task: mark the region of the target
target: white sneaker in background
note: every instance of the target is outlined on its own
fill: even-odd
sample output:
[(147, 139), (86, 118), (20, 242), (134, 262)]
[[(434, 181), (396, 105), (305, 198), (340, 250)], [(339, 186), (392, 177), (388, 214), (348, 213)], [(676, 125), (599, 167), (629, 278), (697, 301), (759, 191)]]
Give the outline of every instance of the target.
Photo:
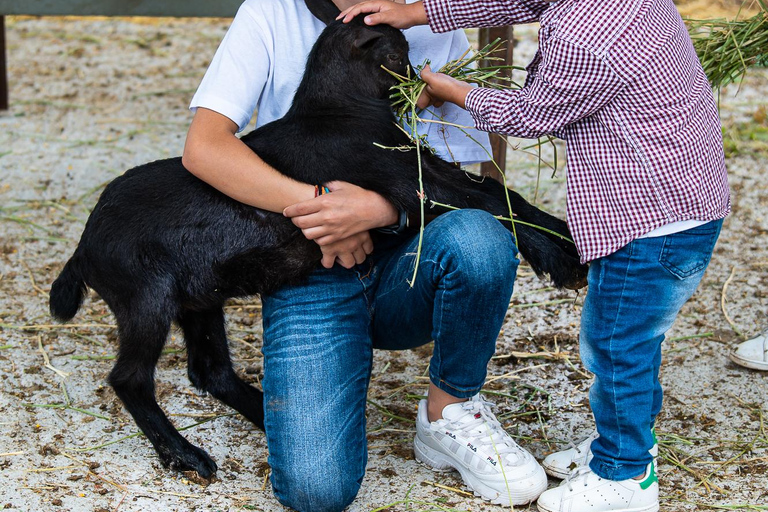
[(659, 508), (659, 492), (658, 481), (655, 471), (655, 465), (652, 461), (647, 467), (644, 476), (641, 480), (630, 479), (621, 481), (606, 480), (594, 474), (588, 466), (577, 468), (557, 487), (545, 491), (538, 499), (537, 504), (539, 512), (657, 512)]
[[(600, 436), (595, 429), (588, 437), (577, 444), (570, 442), (570, 448), (546, 456), (542, 463), (542, 465), (546, 473), (555, 478), (562, 479), (566, 478), (572, 471), (580, 467), (588, 466), (593, 457), (591, 446), (592, 442)], [(656, 431), (652, 430), (654, 445), (649, 451), (654, 458), (658, 457), (658, 445), (655, 432)]]
[(738, 345), (736, 349), (730, 353), (730, 357), (732, 361), (741, 366), (758, 370), (768, 371), (768, 329), (761, 334)]
[(596, 429), (585, 439), (576, 445), (572, 442), (569, 443), (570, 448), (546, 456), (542, 464), (544, 470), (548, 474), (555, 478), (564, 479), (576, 468), (587, 466), (593, 457), (591, 450), (591, 444), (598, 436)]
[(530, 453), (516, 444), (503, 428), (490, 410), (490, 404), (477, 395), (467, 401), (447, 406), (442, 413), (443, 418), (434, 422), (428, 422), (426, 399), (420, 402), (416, 424), (416, 435), (414, 441), (414, 452), (417, 460), (438, 471), (458, 470), (465, 484), (478, 496), (493, 503), (506, 506), (527, 504), (535, 500), (547, 488), (547, 477), (543, 470)]

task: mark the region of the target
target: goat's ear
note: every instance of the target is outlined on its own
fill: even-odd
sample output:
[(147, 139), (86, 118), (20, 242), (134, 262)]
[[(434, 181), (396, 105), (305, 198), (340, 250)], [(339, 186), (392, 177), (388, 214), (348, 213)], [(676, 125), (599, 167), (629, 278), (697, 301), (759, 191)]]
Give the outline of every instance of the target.
[(354, 47), (359, 49), (369, 44), (379, 38), (383, 37), (383, 34), (381, 32), (375, 31), (365, 27), (362, 27), (356, 37), (354, 41)]
[(327, 25), (335, 20), (341, 11), (335, 5), (332, 0), (305, 0), (305, 3), (310, 12), (318, 19)]

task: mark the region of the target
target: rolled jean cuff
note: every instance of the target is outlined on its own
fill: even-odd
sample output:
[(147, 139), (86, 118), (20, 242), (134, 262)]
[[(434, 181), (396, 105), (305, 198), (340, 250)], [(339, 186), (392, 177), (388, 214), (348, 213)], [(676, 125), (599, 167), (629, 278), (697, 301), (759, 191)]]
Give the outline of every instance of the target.
[(471, 398), (481, 391), (483, 382), (477, 386), (466, 388), (468, 387), (457, 387), (452, 385), (431, 372), (430, 373), (430, 382), (443, 391), (456, 398)]
[[(593, 458), (589, 464), (590, 469), (598, 476), (605, 479), (615, 481), (627, 480), (638, 476), (644, 474), (647, 466), (647, 464), (637, 464), (613, 466), (608, 464), (602, 463)], [(649, 458), (648, 463), (650, 463), (652, 459), (649, 453)]]

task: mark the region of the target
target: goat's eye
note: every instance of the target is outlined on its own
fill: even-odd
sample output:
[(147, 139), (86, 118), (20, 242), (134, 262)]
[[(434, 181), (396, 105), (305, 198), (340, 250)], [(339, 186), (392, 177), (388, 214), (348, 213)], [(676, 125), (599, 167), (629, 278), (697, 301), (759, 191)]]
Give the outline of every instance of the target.
[(399, 55), (394, 53), (391, 53), (387, 55), (387, 59), (394, 62), (395, 61), (399, 61), (400, 59)]

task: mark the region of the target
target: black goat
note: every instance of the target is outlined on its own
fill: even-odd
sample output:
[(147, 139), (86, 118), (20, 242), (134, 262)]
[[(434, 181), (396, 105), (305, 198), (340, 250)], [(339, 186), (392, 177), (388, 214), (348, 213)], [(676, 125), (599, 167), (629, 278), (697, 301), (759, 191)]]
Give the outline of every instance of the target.
[[(184, 168), (179, 157), (150, 163), (129, 170), (106, 187), (88, 220), (79, 245), (51, 288), (50, 311), (57, 319), (69, 320), (78, 312), (88, 286), (97, 291), (116, 316), (120, 346), (117, 360), (108, 381), (156, 450), (165, 466), (180, 470), (194, 470), (206, 478), (218, 469), (214, 461), (202, 450), (186, 441), (172, 426), (154, 397), (154, 370), (173, 320), (182, 328), (188, 352), (188, 374), (193, 386), (205, 390), (263, 428), (263, 394), (234, 374), (229, 355), (222, 306), (228, 298), (267, 293), (289, 283), (296, 283), (317, 267), (321, 254), (316, 242), (308, 241), (286, 217), (236, 202), (195, 177)], [(419, 208), (416, 153), (376, 148), (374, 141), (392, 148), (411, 143), (396, 124), (387, 99), (393, 79), (381, 66), (405, 73), (408, 45), (401, 32), (388, 26), (366, 27), (357, 21), (346, 25), (336, 21), (327, 27), (313, 48), (304, 77), (288, 115), (245, 136), (242, 140), (270, 165), (294, 179), (311, 184), (341, 180), (376, 191), (398, 207), (418, 216)], [(504, 186), (493, 180), (470, 179), (464, 171), (424, 151), (423, 168), (426, 195), (430, 199), (461, 208), (483, 208), (495, 214), (509, 215)], [(548, 273), (557, 287), (578, 287), (586, 274), (571, 243), (524, 225), (517, 225), (516, 232), (521, 252), (538, 274)], [(569, 236), (565, 223), (533, 207), (511, 190), (512, 207), (519, 219)], [(435, 207), (430, 214), (444, 213)]]

